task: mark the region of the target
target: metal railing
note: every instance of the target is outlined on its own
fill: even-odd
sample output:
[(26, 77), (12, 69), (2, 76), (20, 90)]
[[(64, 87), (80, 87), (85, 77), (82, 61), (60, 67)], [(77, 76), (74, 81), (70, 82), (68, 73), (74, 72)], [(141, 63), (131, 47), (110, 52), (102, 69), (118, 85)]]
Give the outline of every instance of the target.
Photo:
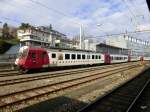
[(17, 57), (18, 54), (2, 54), (4, 55), (0, 55), (0, 62), (14, 62)]

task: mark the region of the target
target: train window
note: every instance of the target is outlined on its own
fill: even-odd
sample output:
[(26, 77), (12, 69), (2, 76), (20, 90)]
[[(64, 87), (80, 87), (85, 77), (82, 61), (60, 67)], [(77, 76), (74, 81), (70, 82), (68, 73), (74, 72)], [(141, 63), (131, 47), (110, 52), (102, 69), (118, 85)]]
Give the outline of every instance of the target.
[(32, 59), (35, 59), (36, 57), (35, 53), (32, 53), (31, 55)]
[(41, 58), (45, 58), (46, 56), (46, 52), (43, 52), (40, 56)]
[(89, 59), (89, 55), (87, 55), (87, 59)]
[(61, 54), (58, 54), (58, 60), (63, 60), (63, 54), (59, 53)]
[(56, 54), (54, 53), (52, 53), (52, 58), (56, 58)]
[(118, 60), (118, 57), (115, 57), (115, 60)]
[(76, 59), (76, 55), (74, 54), (71, 55), (72, 59)]
[(99, 55), (99, 59), (101, 59), (101, 55)]
[(111, 60), (113, 60), (113, 56), (111, 56)]
[(87, 55), (87, 59), (89, 59), (89, 55)]
[(70, 59), (70, 54), (65, 54), (65, 58), (66, 60)]
[(96, 55), (96, 59), (98, 59), (98, 55)]
[(82, 59), (85, 59), (85, 55), (82, 55)]
[(92, 59), (94, 59), (94, 55), (92, 55)]
[(77, 59), (81, 59), (81, 55), (79, 53), (77, 56)]
[(23, 50), (23, 52), (19, 52), (19, 56), (18, 54), (19, 58), (23, 58), (27, 56), (28, 52), (28, 50)]

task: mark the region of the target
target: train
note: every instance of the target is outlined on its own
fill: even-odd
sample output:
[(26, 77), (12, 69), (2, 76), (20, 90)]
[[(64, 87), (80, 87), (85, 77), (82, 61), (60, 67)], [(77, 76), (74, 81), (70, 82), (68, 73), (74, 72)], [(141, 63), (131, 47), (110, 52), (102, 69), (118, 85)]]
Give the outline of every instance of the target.
[(18, 56), (15, 61), (15, 65), (16, 67), (20, 72), (25, 73), (30, 70), (33, 69), (39, 69), (53, 67), (61, 67), (74, 66), (85, 65), (89, 65), (108, 64), (117, 63), (128, 62), (133, 61), (144, 60), (144, 58), (143, 56), (139, 57), (131, 57), (130, 55), (116, 54), (102, 53), (93, 51), (85, 50), (69, 49), (51, 48), (42, 48), (36, 47), (22, 46), (19, 50)]

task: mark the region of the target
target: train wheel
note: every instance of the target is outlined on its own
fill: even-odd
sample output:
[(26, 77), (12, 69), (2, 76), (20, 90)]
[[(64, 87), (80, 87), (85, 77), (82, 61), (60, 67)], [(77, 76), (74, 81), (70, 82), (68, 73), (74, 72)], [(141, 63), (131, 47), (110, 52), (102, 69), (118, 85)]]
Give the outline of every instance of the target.
[(17, 66), (16, 69), (17, 71), (18, 69), (19, 73), (24, 74), (28, 72), (30, 70)]
[(19, 72), (23, 74), (27, 73), (28, 71), (28, 69), (19, 69)]

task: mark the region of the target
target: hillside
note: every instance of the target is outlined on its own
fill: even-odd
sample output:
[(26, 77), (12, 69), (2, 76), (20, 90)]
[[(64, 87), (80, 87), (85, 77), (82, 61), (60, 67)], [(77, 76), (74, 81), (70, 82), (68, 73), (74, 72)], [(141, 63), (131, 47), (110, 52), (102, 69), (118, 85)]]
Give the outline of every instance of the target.
[(15, 39), (8, 40), (4, 40), (0, 39), (0, 54), (2, 54), (6, 52), (8, 50), (9, 50), (10, 47), (19, 43), (19, 40)]

